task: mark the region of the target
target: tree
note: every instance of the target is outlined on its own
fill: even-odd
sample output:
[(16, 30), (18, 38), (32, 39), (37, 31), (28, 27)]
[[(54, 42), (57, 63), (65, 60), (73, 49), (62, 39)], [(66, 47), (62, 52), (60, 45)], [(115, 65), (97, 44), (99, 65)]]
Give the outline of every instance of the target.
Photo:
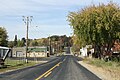
[(29, 45), (30, 46), (38, 46), (38, 42), (35, 40), (37, 39), (33, 40), (32, 40)]
[(14, 44), (14, 46), (17, 46), (17, 35), (15, 35)]
[(2, 27), (0, 27), (0, 46), (7, 46), (8, 38), (6, 29)]
[(112, 45), (112, 41), (116, 39), (120, 39), (120, 8), (119, 6), (111, 2), (106, 5), (102, 4), (98, 6), (92, 5), (94, 6), (87, 7), (81, 10), (82, 11), (74, 12), (70, 12), (68, 16), (68, 21), (69, 21), (72, 28), (74, 32), (74, 35), (77, 36), (73, 38), (75, 39), (73, 39), (75, 43), (81, 47), (89, 44), (92, 44), (98, 47), (99, 49), (97, 50), (100, 50), (100, 46), (105, 45), (103, 44), (108, 44), (108, 51)]
[(24, 41), (19, 39), (17, 42), (17, 47), (24, 47)]
[(8, 41), (8, 46), (9, 48), (13, 48), (14, 46), (14, 42), (12, 41)]
[[(23, 42), (23, 46), (25, 46), (26, 42), (26, 39), (24, 37), (20, 40)], [(28, 39), (28, 43), (29, 45), (29, 41)]]
[(48, 46), (49, 45), (49, 41), (48, 38), (42, 38), (40, 39), (36, 39), (36, 40), (38, 44), (38, 46)]

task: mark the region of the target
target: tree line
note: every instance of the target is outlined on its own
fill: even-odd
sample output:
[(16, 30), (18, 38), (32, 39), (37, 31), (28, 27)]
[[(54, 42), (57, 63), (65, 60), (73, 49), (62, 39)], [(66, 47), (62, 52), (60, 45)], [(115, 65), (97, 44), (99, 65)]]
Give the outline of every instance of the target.
[[(29, 47), (40, 46), (50, 46), (55, 49), (55, 50), (60, 52), (63, 51), (64, 47), (72, 46), (72, 38), (71, 37), (67, 37), (66, 35), (59, 36), (57, 35), (53, 35), (51, 36), (46, 38), (32, 39), (28, 39), (28, 45)], [(1, 27), (0, 28), (0, 46), (4, 46), (12, 48), (15, 47), (25, 47), (26, 45), (26, 39), (24, 37), (20, 39), (19, 40), (16, 34), (13, 41), (9, 41), (8, 38), (7, 32), (5, 28)]]

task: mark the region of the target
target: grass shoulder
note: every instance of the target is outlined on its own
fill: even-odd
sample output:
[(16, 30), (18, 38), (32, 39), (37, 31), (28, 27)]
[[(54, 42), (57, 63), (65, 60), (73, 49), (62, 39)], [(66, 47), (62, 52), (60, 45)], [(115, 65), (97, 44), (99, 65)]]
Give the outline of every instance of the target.
[(83, 61), (86, 63), (99, 67), (106, 68), (116, 69), (120, 70), (120, 62), (118, 62), (110, 61), (106, 62), (103, 60), (93, 58), (89, 59), (91, 58), (85, 58)]
[(85, 63), (93, 67), (90, 68), (94, 68), (91, 70), (93, 70), (98, 74), (102, 76), (104, 80), (120, 80), (120, 62), (118, 62), (110, 61), (106, 62), (103, 60), (92, 58), (93, 59), (87, 58), (86, 58), (82, 61)]
[(5, 64), (7, 67), (6, 68), (2, 68), (0, 69), (0, 73), (9, 72), (10, 71), (19, 69), (27, 67), (32, 66), (39, 64), (40, 64), (40, 62), (32, 61), (27, 62), (29, 63), (25, 63), (25, 60), (18, 60), (6, 59)]

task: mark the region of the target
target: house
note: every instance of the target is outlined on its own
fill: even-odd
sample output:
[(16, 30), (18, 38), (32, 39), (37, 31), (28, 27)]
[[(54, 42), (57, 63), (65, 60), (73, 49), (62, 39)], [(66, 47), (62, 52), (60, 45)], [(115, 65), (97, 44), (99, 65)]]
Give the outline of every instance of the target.
[(46, 47), (36, 47), (34, 48), (29, 48), (28, 51), (27, 57), (49, 57), (49, 54)]
[(85, 56), (83, 57), (87, 56), (87, 48), (86, 47), (82, 47), (80, 50), (82, 56)]
[(117, 39), (114, 43), (114, 44), (112, 48), (113, 53), (120, 53), (120, 41), (118, 40)]
[[(36, 46), (38, 47), (28, 47), (28, 50), (27, 57), (49, 57), (49, 52), (47, 51), (47, 47), (42, 47)], [(26, 57), (26, 47), (14, 47), (12, 50), (12, 57)]]

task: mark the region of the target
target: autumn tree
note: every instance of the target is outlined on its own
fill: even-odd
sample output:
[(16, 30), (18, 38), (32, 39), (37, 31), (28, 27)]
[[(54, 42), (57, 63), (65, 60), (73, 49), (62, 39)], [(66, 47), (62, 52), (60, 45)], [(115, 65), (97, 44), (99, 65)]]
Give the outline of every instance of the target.
[(87, 7), (76, 12), (70, 12), (68, 16), (68, 21), (70, 22), (70, 26), (71, 26), (74, 32), (75, 38), (77, 39), (73, 39), (75, 43), (81, 47), (89, 44), (93, 44), (97, 46), (102, 46), (104, 44), (108, 44), (108, 48), (109, 50), (112, 45), (112, 41), (116, 39), (120, 39), (120, 7), (117, 5), (111, 2), (107, 4), (108, 5), (101, 4), (97, 6), (93, 5), (94, 6)]
[(36, 39), (31, 41), (30, 42), (29, 46), (38, 46), (38, 43)]

